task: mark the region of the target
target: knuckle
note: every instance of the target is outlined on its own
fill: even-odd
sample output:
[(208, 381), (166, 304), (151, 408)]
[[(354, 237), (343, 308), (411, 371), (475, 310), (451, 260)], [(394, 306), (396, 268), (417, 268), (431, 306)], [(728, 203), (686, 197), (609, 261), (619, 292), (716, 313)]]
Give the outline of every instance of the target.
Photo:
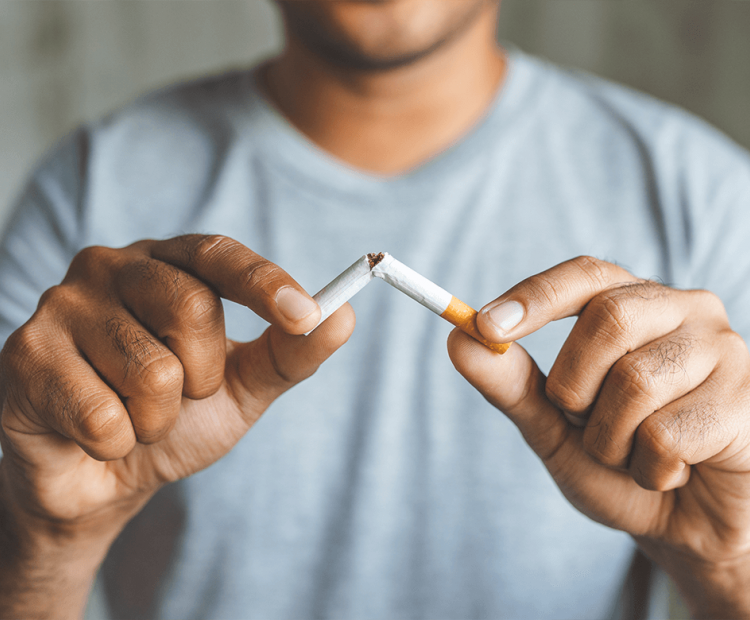
[(632, 311), (628, 306), (627, 301), (621, 296), (608, 292), (597, 295), (588, 305), (586, 314), (594, 319), (599, 332), (607, 339), (614, 342), (625, 342), (629, 341), (635, 320)]
[(138, 442), (145, 444), (153, 444), (163, 439), (169, 432), (172, 428), (175, 420), (167, 415), (150, 413), (152, 414), (141, 416), (133, 420), (133, 428)]
[(183, 368), (180, 362), (174, 355), (168, 354), (156, 357), (152, 357), (148, 362), (143, 365), (141, 375), (143, 387), (151, 394), (155, 396), (162, 396), (166, 394), (171, 394), (182, 391), (183, 377)]
[(216, 255), (220, 255), (229, 251), (237, 245), (237, 242), (224, 235), (214, 234), (200, 237), (194, 247), (194, 249), (189, 258), (189, 262), (194, 263), (194, 262), (203, 263), (210, 262)]
[(127, 379), (133, 369), (140, 375), (143, 375), (150, 365), (163, 355), (164, 347), (160, 346), (151, 336), (151, 335), (129, 321), (118, 316), (107, 318), (105, 325), (105, 330), (113, 345), (122, 357), (124, 361), (124, 375)]
[(9, 336), (3, 348), (3, 356), (6, 362), (16, 362), (22, 359), (30, 357), (34, 355), (42, 348), (43, 336), (41, 330), (37, 329), (33, 322), (27, 322)]
[(642, 422), (636, 432), (636, 441), (640, 450), (653, 462), (662, 462), (673, 457), (678, 454), (681, 444), (681, 433), (679, 424), (666, 424), (660, 417), (651, 416)]
[(720, 297), (711, 291), (705, 290), (692, 291), (698, 298), (698, 303), (703, 310), (706, 311), (720, 319), (725, 321), (727, 320), (727, 316), (724, 304)]
[(634, 462), (629, 469), (632, 477), (637, 484), (644, 489), (649, 491), (664, 492), (670, 489), (667, 476), (666, 478), (663, 472), (658, 470), (654, 466), (639, 462)]
[(578, 414), (583, 413), (587, 410), (589, 403), (585, 400), (582, 389), (569, 379), (564, 381), (557, 378), (557, 373), (550, 373), (545, 386), (545, 392), (548, 399), (559, 408), (569, 412)]
[(531, 298), (538, 303), (552, 307), (557, 306), (563, 296), (563, 291), (560, 289), (561, 283), (553, 281), (542, 275), (533, 275), (527, 281), (528, 293)]
[(7, 340), (0, 354), (0, 363), (4, 375), (9, 375), (16, 379), (20, 379), (21, 383), (28, 383), (30, 377), (35, 375), (34, 369), (38, 368), (40, 362), (46, 358), (49, 350), (48, 343), (50, 336), (49, 331), (42, 328), (33, 321), (29, 321), (12, 333)]
[(42, 311), (50, 310), (54, 313), (58, 313), (61, 309), (74, 307), (79, 305), (79, 295), (72, 287), (60, 284), (52, 287), (46, 290), (40, 297), (37, 308)]
[(84, 402), (80, 403), (81, 410), (86, 412), (81, 413), (77, 424), (82, 440), (88, 444), (99, 444), (99, 452), (119, 436), (122, 412), (118, 405), (97, 404)]
[(102, 246), (89, 246), (79, 251), (74, 257), (70, 264), (69, 274), (89, 274), (96, 273), (104, 265), (111, 264), (117, 255), (117, 251), (113, 249)]
[(123, 458), (132, 450), (135, 444), (135, 440), (132, 429), (122, 404), (101, 399), (100, 402), (81, 402), (81, 411), (87, 411), (80, 416), (77, 423), (78, 435), (78, 441), (83, 449), (96, 460), (107, 461)]
[(135, 440), (128, 437), (124, 437), (122, 433), (117, 436), (112, 438), (105, 443), (99, 445), (94, 448), (89, 448), (88, 453), (97, 460), (102, 461), (111, 461), (123, 458), (131, 452), (135, 445)]
[(244, 277), (245, 286), (252, 294), (266, 288), (270, 282), (279, 278), (283, 273), (279, 267), (265, 259), (261, 259), (252, 263), (246, 267)]
[(647, 352), (649, 365), (652, 373), (656, 376), (678, 379), (687, 377), (686, 364), (694, 348), (701, 345), (693, 335), (685, 333), (674, 335), (651, 346)]
[(608, 467), (615, 467), (621, 465), (620, 460), (615, 456), (615, 451), (618, 446), (615, 438), (612, 433), (612, 430), (608, 424), (602, 422), (594, 426), (590, 426), (586, 428), (583, 437), (583, 446), (586, 453), (597, 462)]
[(185, 376), (183, 391), (185, 396), (194, 400), (201, 400), (214, 395), (221, 387), (224, 377), (224, 364), (222, 359), (221, 363), (213, 364), (211, 368), (197, 378), (193, 378), (189, 374)]
[(734, 361), (737, 361), (748, 358), (748, 345), (742, 336), (736, 332), (730, 329), (725, 329), (720, 336), (724, 344), (728, 357)]
[(181, 323), (187, 325), (191, 329), (195, 329), (195, 324), (212, 324), (223, 319), (223, 307), (220, 299), (206, 287), (202, 286), (195, 286), (190, 290), (185, 292), (180, 298), (178, 311), (176, 314), (179, 318)]
[(97, 404), (92, 393), (87, 395), (82, 385), (78, 382), (76, 377), (52, 371), (42, 374), (39, 381), (41, 388), (37, 394), (27, 394), (28, 401), (38, 406), (44, 417), (48, 417), (60, 424), (62, 428), (76, 428), (80, 425), (81, 413), (95, 409)]
[(117, 274), (117, 283), (120, 288), (141, 288), (144, 283), (150, 283), (155, 282), (167, 290), (174, 288), (179, 282), (179, 273), (177, 269), (170, 265), (147, 257), (143, 257), (127, 263)]
[(610, 371), (609, 383), (625, 401), (632, 400), (651, 400), (651, 393), (655, 386), (655, 376), (649, 364), (639, 356), (629, 355), (619, 360)]
[(570, 260), (571, 264), (576, 267), (591, 281), (595, 288), (600, 288), (606, 285), (608, 281), (608, 272), (611, 264), (604, 261), (588, 255), (582, 255)]

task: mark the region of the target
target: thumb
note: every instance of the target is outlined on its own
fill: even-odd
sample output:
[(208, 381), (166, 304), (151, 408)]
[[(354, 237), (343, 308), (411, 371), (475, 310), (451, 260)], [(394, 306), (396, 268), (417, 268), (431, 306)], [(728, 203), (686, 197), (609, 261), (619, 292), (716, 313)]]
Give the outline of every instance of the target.
[(648, 531), (651, 515), (658, 514), (661, 493), (646, 491), (639, 487), (628, 474), (607, 468), (594, 461), (583, 448), (583, 430), (568, 423), (562, 412), (547, 399), (545, 392), (546, 378), (529, 354), (515, 342), (504, 355), (498, 355), (458, 330), (454, 330), (449, 337), (448, 346), (449, 354), (456, 369), (492, 404), (508, 416), (517, 426), (528, 444), (541, 459), (561, 491), (578, 510), (600, 523), (637, 534)]
[(517, 426), (528, 444), (546, 464), (562, 449), (570, 438), (571, 428), (561, 412), (547, 398), (545, 392), (546, 378), (526, 350), (515, 342), (504, 355), (499, 355), (468, 337), (458, 330), (454, 330), (448, 338), (448, 350), (451, 360), (458, 372), (492, 404), (510, 418)]
[(234, 397), (245, 414), (257, 417), (277, 398), (285, 391), (314, 374), (320, 365), (348, 340), (355, 326), (355, 316), (350, 304), (345, 304), (308, 335), (290, 335), (277, 326), (271, 326), (256, 340), (246, 343), (230, 343), (227, 361), (227, 382)]

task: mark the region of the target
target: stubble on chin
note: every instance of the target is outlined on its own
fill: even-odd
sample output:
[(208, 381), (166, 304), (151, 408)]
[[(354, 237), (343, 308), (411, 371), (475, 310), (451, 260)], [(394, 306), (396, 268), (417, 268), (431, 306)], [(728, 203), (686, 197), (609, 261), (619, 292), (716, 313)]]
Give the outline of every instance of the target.
[(353, 20), (356, 26), (348, 27), (333, 19), (325, 5), (332, 0), (276, 0), (283, 14), (288, 37), (294, 37), (306, 48), (330, 64), (351, 70), (367, 72), (381, 72), (413, 64), (447, 45), (471, 27), (485, 10), (499, 5), (499, 0), (461, 0), (451, 3), (440, 0), (442, 7), (450, 6), (451, 10), (437, 17), (436, 25), (420, 30), (421, 23), (411, 20), (401, 20), (384, 12), (393, 10), (394, 0), (357, 0), (346, 2), (336, 2), (336, 10), (369, 11), (384, 11), (379, 15), (372, 14), (377, 27), (371, 28), (361, 20)]

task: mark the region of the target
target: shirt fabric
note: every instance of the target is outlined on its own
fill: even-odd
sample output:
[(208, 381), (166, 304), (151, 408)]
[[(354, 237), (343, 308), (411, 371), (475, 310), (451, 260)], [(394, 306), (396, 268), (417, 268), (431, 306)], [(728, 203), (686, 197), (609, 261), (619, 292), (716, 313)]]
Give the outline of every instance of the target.
[[(725, 301), (734, 329), (750, 338), (750, 251), (750, 156), (725, 137), (684, 112), (618, 86), (512, 52), (507, 81), (483, 119), (457, 143), (413, 171), (389, 178), (350, 168), (316, 147), (280, 116), (259, 92), (250, 69), (161, 90), (72, 135), (44, 162), (21, 197), (0, 252), (0, 337), (4, 338), (31, 315), (43, 290), (60, 281), (76, 251), (91, 244), (120, 247), (142, 238), (166, 238), (187, 232), (226, 233), (282, 267), (313, 293), (364, 253), (385, 251), (478, 308), (520, 280), (579, 254), (615, 261), (635, 274), (682, 288), (709, 288)], [(101, 574), (113, 618), (238, 618), (476, 619), (606, 618), (622, 612), (622, 585), (635, 548), (630, 537), (593, 522), (570, 506), (513, 425), (453, 370), (444, 343), (451, 326), (405, 296), (376, 280), (351, 301), (359, 320), (352, 338), (313, 377), (281, 397), (226, 457), (202, 472), (162, 490), (122, 533), (104, 564)], [(551, 324), (521, 341), (546, 372), (573, 324), (571, 319)], [(227, 335), (240, 340), (256, 338), (266, 325), (247, 308), (226, 302)]]

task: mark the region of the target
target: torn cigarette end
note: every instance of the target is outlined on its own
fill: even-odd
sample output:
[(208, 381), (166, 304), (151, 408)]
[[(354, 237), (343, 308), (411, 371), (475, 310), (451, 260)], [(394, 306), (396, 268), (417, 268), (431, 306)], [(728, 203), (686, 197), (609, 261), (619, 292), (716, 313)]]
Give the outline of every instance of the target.
[(499, 344), (488, 341), (479, 332), (476, 322), (477, 312), (460, 300), (434, 283), (397, 260), (388, 253), (378, 252), (364, 255), (322, 289), (313, 297), (321, 309), (320, 323), (368, 284), (375, 277), (383, 280), (457, 327), (493, 351), (502, 354), (508, 350), (510, 343)]
[(384, 259), (385, 255), (382, 251), (378, 253), (367, 253), (367, 257), (369, 264), (371, 270)]
[(453, 296), (447, 308), (440, 316), (466, 333), (490, 349), (500, 354), (504, 354), (512, 344), (510, 343), (502, 343), (504, 344), (493, 343), (485, 339), (478, 330), (476, 323), (476, 319), (478, 312), (454, 296)]

